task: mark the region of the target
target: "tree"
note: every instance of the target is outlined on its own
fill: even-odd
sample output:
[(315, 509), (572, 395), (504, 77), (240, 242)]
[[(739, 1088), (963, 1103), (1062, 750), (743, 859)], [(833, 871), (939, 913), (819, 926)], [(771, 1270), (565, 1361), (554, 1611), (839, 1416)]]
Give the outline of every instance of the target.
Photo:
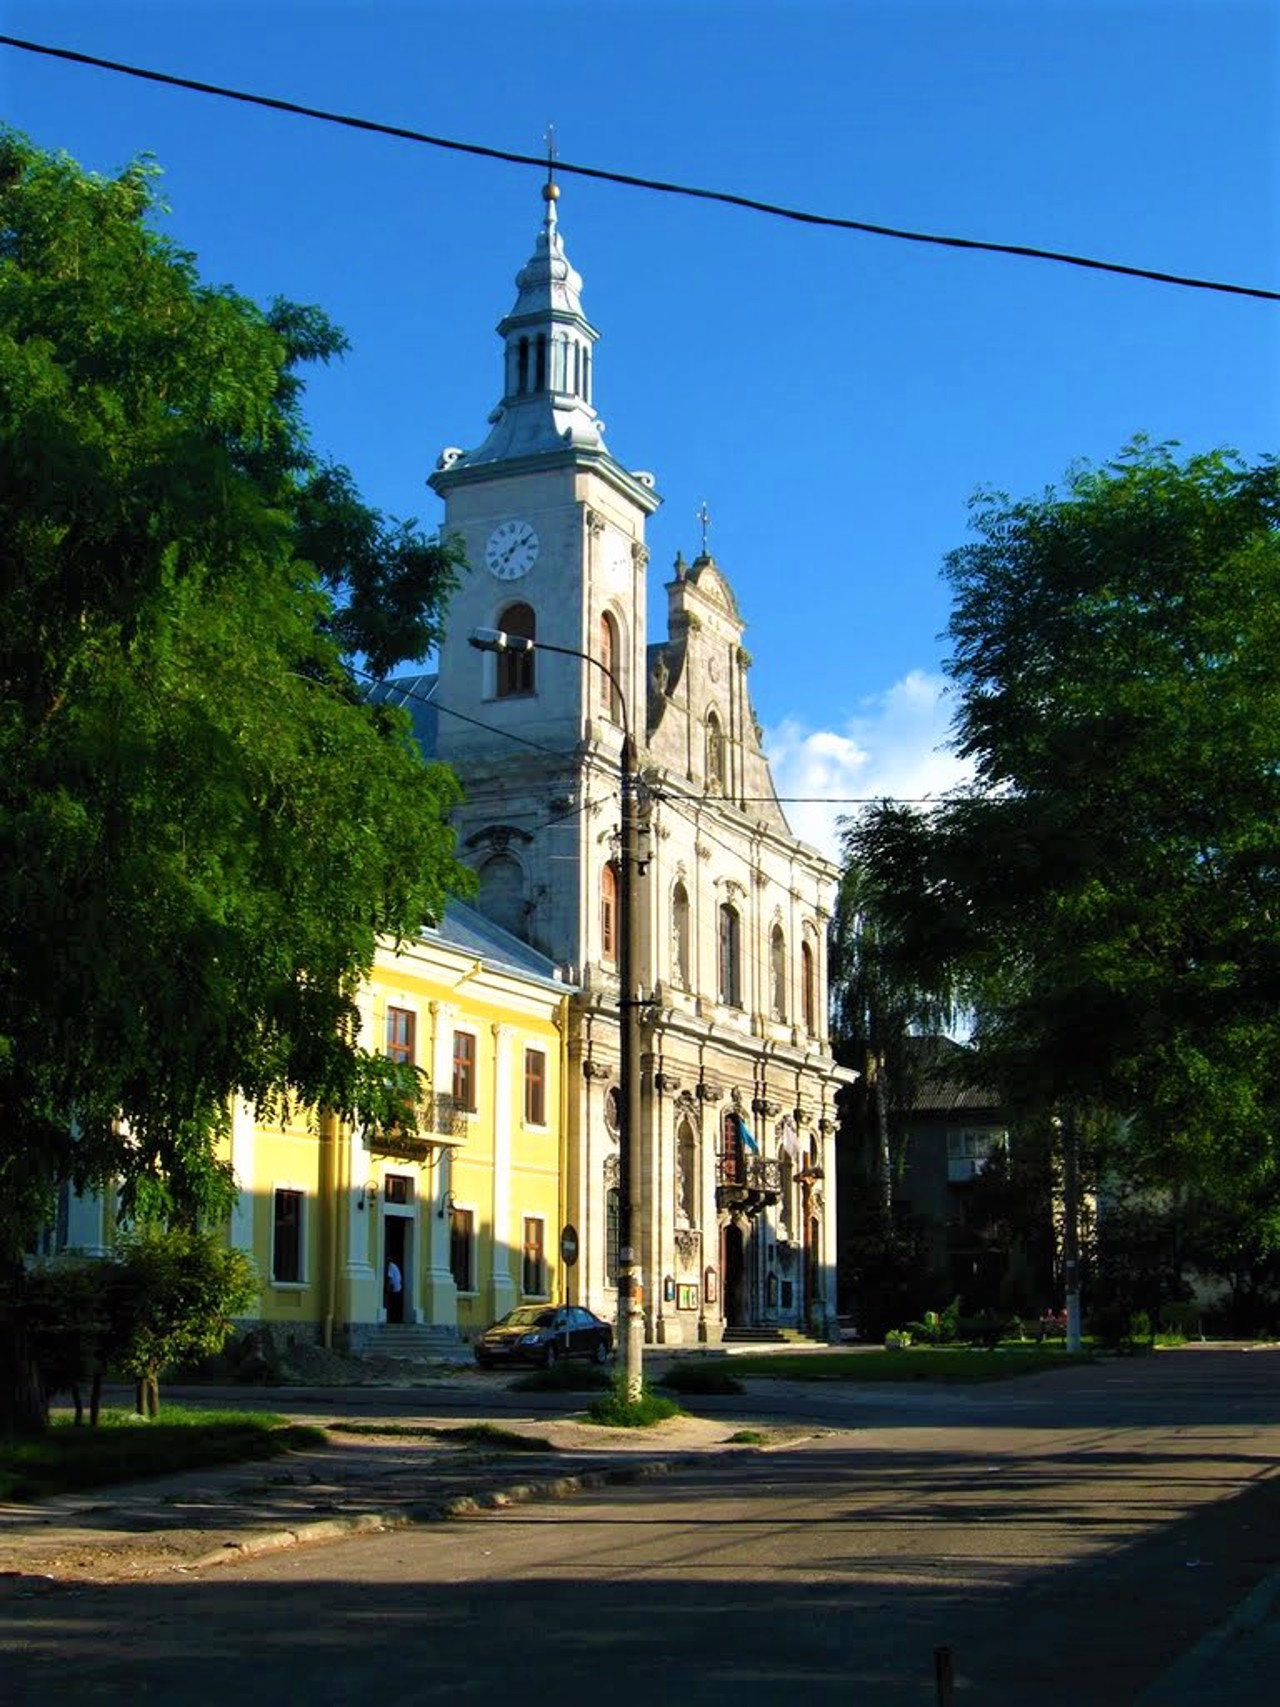
[(903, 964), (932, 979), (943, 966), (962, 979), (976, 1012), (976, 1063), (1016, 1111), (1110, 1112), (1125, 1118), (1125, 1173), (1204, 1187), (1274, 1177), (1280, 1083), (1280, 469), (1272, 458), (1250, 467), (1228, 451), (1176, 460), (1170, 447), (1138, 442), (1107, 468), (1080, 468), (1038, 500), (980, 495), (972, 518), (979, 537), (946, 561), (954, 596), (949, 669), (958, 691), (957, 749), (973, 761), (976, 781), (925, 814), (887, 805), (873, 810), (849, 835), (849, 853), (876, 883)]
[(838, 1063), (858, 1071), (858, 1080), (840, 1093), (842, 1153), (874, 1180), (885, 1216), (891, 1211), (894, 1175), (901, 1172), (905, 1127), (919, 1087), (934, 1069), (941, 1035), (956, 1019), (948, 968), (939, 967), (939, 977), (926, 977), (922, 967), (905, 965), (895, 941), (892, 912), (879, 906), (878, 890), (870, 875), (854, 862), (843, 873), (829, 932), (829, 968), (833, 1052)]
[[(232, 1183), (215, 1158), (234, 1094), (268, 1108), (292, 1097), (377, 1123), (401, 1121), (417, 1079), (361, 1045), (353, 998), (380, 936), (409, 936), (468, 880), (453, 856), (451, 773), (422, 761), (403, 714), (368, 704), (354, 661), (378, 675), (434, 645), (459, 566), (456, 550), (364, 507), (349, 475), (312, 450), (303, 419), (301, 365), (339, 356), (344, 341), (318, 310), (279, 302), (266, 309), (198, 279), (193, 259), (151, 228), (155, 174), (144, 162), (107, 181), (0, 132), (0, 922), (0, 1263), (12, 1269), (46, 1215), (55, 1185), (122, 1181), (125, 1208), (188, 1221), (225, 1211)], [(29, 1425), (39, 1420), (19, 1319), (0, 1335), (0, 1405)]]
[(259, 1281), (250, 1258), (242, 1251), (228, 1247), (211, 1234), (149, 1227), (134, 1232), (121, 1241), (118, 1262), (105, 1265), (112, 1273), (116, 1346), (113, 1361), (136, 1382), (136, 1409), (141, 1415), (156, 1416), (159, 1410), (159, 1375), (166, 1366), (221, 1351), (233, 1324), (231, 1319), (248, 1311), (258, 1301)]

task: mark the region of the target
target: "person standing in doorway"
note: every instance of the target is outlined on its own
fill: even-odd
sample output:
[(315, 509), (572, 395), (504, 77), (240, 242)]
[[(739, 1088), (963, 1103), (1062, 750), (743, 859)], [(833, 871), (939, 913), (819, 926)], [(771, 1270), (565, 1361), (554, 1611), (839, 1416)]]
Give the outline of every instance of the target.
[(399, 1321), (401, 1316), (401, 1297), (403, 1281), (400, 1268), (394, 1259), (389, 1259), (386, 1266), (385, 1289), (385, 1302), (388, 1321), (395, 1322)]

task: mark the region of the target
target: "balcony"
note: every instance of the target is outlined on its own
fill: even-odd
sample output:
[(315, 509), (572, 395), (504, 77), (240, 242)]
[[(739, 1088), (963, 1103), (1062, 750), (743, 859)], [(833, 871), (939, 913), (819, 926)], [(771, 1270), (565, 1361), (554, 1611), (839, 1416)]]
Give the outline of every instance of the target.
[(716, 1159), (716, 1200), (718, 1208), (735, 1207), (753, 1216), (766, 1206), (778, 1201), (781, 1189), (781, 1169), (779, 1160), (741, 1152), (731, 1151)]
[(399, 1126), (369, 1133), (366, 1138), (366, 1147), (371, 1155), (407, 1162), (429, 1162), (439, 1148), (454, 1146), (467, 1135), (467, 1113), (458, 1107), (451, 1095), (441, 1093), (427, 1098), (417, 1109), (417, 1132), (411, 1133)]

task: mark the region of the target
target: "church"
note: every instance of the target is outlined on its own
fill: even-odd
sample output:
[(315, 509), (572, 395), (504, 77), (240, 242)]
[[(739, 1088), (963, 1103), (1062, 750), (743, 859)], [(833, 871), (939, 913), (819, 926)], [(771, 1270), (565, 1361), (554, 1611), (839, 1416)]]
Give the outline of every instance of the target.
[[(620, 994), (620, 787), (625, 738), (632, 743), (639, 829), (634, 981), (640, 1021), (640, 1125), (632, 1192), (640, 1214), (638, 1264), (647, 1341), (680, 1345), (781, 1328), (827, 1337), (835, 1333), (835, 1094), (850, 1074), (834, 1065), (828, 1039), (825, 933), (838, 871), (791, 834), (772, 781), (751, 701), (744, 621), (728, 577), (705, 548), (690, 564), (678, 556), (666, 587), (666, 637), (650, 637), (646, 524), (661, 503), (654, 476), (614, 459), (595, 408), (597, 338), (558, 226), (558, 185), (545, 184), (543, 224), (501, 323), (501, 394), (474, 449), (445, 448), (429, 483), (444, 502), (443, 534), (460, 536), (470, 569), (452, 600), (436, 673), (387, 685), (412, 712), (423, 745), (457, 772), (466, 795), (456, 819), (460, 854), (477, 873), (479, 911), (553, 963), (567, 987), (561, 1195), (565, 1299), (615, 1316), (619, 1258)], [(486, 653), (468, 642), (477, 631), (498, 631), (522, 645)]]

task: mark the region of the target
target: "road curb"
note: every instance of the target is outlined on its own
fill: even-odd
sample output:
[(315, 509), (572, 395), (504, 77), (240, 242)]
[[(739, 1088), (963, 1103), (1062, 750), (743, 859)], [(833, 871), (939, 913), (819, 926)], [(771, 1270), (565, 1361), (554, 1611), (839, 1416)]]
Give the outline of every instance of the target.
[(301, 1546), (329, 1543), (430, 1522), (470, 1516), (521, 1504), (571, 1498), (584, 1491), (607, 1486), (637, 1483), (670, 1475), (684, 1459), (662, 1459), (615, 1466), (604, 1469), (520, 1482), (440, 1501), (421, 1501), (401, 1508), (321, 1519), (285, 1529), (259, 1532), (229, 1541), (189, 1562), (187, 1569), (202, 1569)]
[(1255, 1634), (1280, 1605), (1280, 1573), (1279, 1569), (1263, 1579), (1239, 1605), (1231, 1615), (1178, 1659), (1138, 1697), (1134, 1707), (1191, 1707), (1213, 1697), (1207, 1691), (1206, 1672), (1229, 1644)]

